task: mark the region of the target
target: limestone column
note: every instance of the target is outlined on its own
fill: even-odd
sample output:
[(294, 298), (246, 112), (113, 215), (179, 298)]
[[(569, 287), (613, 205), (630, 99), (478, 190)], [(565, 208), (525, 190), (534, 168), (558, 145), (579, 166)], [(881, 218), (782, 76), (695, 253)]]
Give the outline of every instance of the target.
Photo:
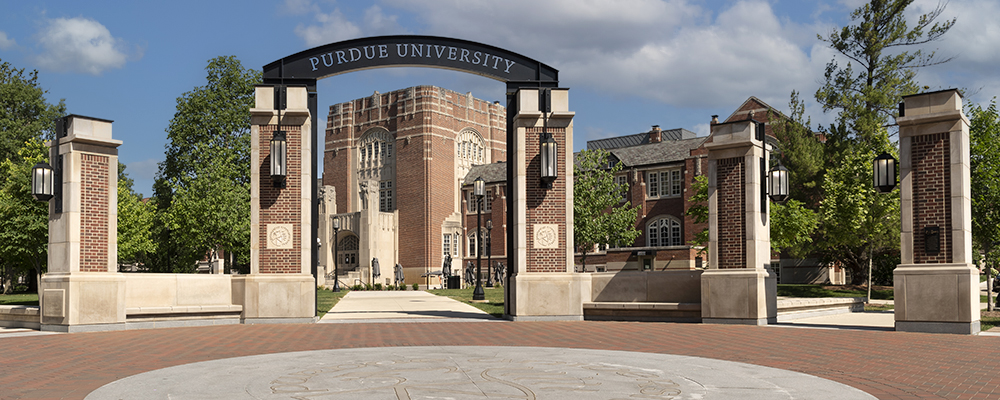
[[(261, 85), (255, 88), (256, 103), (251, 112), (251, 271), (249, 275), (233, 277), (233, 302), (243, 304), (243, 323), (295, 323), (312, 321), (315, 315), (315, 283), (311, 271), (311, 221), (312, 185), (316, 184), (312, 174), (311, 122), (306, 86), (287, 86), (286, 103), (280, 114), (275, 103), (275, 86)], [(279, 124), (286, 135), (287, 147), (287, 174), (285, 187), (275, 187), (270, 174), (270, 141)]]
[(979, 291), (978, 271), (972, 263), (969, 121), (963, 113), (961, 93), (954, 89), (904, 97), (904, 107), (897, 121), (900, 127), (901, 224), (901, 263), (894, 271), (895, 327), (898, 331), (973, 334), (980, 332)]
[(770, 261), (770, 246), (768, 216), (769, 205), (762, 186), (767, 169), (769, 152), (763, 140), (763, 124), (748, 120), (713, 125), (711, 136), (705, 143), (709, 160), (709, 267), (701, 276), (702, 322), (709, 323), (764, 325), (776, 322), (776, 277), (768, 268)]
[(123, 142), (112, 139), (112, 121), (72, 115), (63, 119), (63, 132), (57, 132), (57, 138), (50, 142), (51, 162), (61, 180), (61, 194), (50, 201), (49, 229), (48, 271), (41, 279), (41, 329), (48, 331), (73, 332), (125, 329), (125, 277), (117, 271), (117, 178), (118, 158), (117, 147)]
[[(516, 135), (516, 149), (512, 149), (515, 159), (508, 168), (514, 168), (514, 185), (508, 185), (509, 195), (514, 196), (513, 220), (514, 252), (508, 256), (516, 259), (509, 285), (504, 287), (510, 291), (507, 313), (514, 320), (583, 320), (582, 302), (590, 300), (590, 274), (573, 273), (573, 118), (575, 113), (568, 110), (568, 89), (550, 89), (550, 107), (546, 107), (544, 94), (540, 97), (539, 89), (518, 89), (513, 106), (508, 108), (508, 113), (513, 113), (512, 126), (508, 126), (508, 135)], [(542, 188), (540, 149), (543, 131), (550, 132), (557, 143), (558, 175), (551, 188)]]

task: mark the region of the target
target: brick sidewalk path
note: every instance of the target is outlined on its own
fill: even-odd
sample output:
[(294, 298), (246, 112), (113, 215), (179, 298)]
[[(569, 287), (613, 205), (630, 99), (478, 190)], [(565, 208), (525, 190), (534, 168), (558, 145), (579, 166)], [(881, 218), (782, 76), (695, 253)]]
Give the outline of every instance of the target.
[(447, 345), (532, 346), (617, 350), (697, 356), (767, 366), (810, 374), (853, 386), (882, 399), (1000, 399), (1000, 338), (889, 332), (693, 324), (601, 322), (514, 322), (440, 323), (372, 323), (288, 325), (243, 325), (37, 336), (0, 339), (0, 399), (41, 398), (81, 399), (102, 385), (138, 373), (188, 363), (240, 356), (307, 350), (370, 347)]

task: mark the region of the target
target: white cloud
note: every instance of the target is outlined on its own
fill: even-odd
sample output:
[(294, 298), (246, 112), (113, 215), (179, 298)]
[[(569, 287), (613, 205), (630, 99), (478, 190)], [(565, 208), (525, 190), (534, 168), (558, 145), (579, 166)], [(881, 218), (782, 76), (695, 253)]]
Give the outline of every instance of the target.
[(8, 37), (6, 33), (0, 30), (0, 50), (6, 50), (16, 46), (16, 41)]
[(615, 2), (566, 0), (557, 1), (511, 0), (500, 2), (454, 0), (443, 4), (438, 0), (407, 1), (385, 0), (389, 4), (417, 13), (425, 25), (427, 34), (463, 38), (511, 49), (559, 69), (566, 86), (585, 86), (601, 92), (635, 95), (672, 105), (694, 107), (738, 104), (751, 95), (779, 104), (785, 104), (793, 87), (811, 94), (827, 60), (815, 63), (806, 51), (817, 40), (810, 27), (779, 21), (768, 3), (763, 1), (737, 1), (717, 15), (698, 6), (679, 0), (629, 2), (627, 7)]
[(330, 43), (357, 38), (363, 36), (385, 35), (403, 33), (401, 28), (397, 21), (397, 16), (384, 14), (379, 6), (374, 5), (365, 10), (361, 26), (353, 22), (338, 9), (325, 13), (321, 12), (319, 7), (311, 3), (298, 0), (289, 0), (285, 3), (287, 8), (297, 10), (306, 10), (315, 15), (316, 25), (299, 24), (295, 29), (295, 33), (306, 41), (307, 46), (318, 46)]
[(56, 71), (67, 71), (80, 72), (98, 75), (108, 69), (122, 67), (128, 58), (125, 51), (126, 45), (121, 39), (115, 38), (105, 26), (94, 20), (81, 17), (74, 18), (60, 18), (49, 20), (47, 25), (39, 34), (39, 41), (44, 51), (35, 58), (41, 67)]

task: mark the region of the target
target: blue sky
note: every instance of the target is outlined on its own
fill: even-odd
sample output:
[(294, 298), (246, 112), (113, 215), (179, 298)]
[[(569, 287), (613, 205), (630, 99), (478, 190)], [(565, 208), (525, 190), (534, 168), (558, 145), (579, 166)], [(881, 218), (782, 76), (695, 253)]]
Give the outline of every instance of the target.
[[(534, 58), (559, 70), (561, 86), (570, 88), (570, 109), (576, 112), (574, 149), (584, 148), (586, 140), (647, 131), (654, 123), (665, 129), (685, 128), (705, 135), (711, 115), (727, 116), (751, 95), (785, 111), (791, 90), (799, 90), (814, 123), (828, 123), (834, 118), (817, 107), (812, 97), (821, 82), (824, 66), (836, 56), (815, 36), (848, 23), (850, 11), (865, 2), (858, 0), (685, 1), (681, 0), (584, 1), (580, 0), (400, 0), (346, 1), (342, 0), (110, 2), (0, 0), (0, 59), (20, 68), (37, 71), (50, 103), (64, 98), (70, 113), (114, 120), (113, 137), (123, 141), (119, 157), (136, 183), (136, 190), (148, 195), (166, 143), (166, 128), (175, 111), (176, 98), (204, 82), (206, 61), (220, 55), (236, 55), (246, 67), (257, 68), (288, 55), (331, 42), (376, 35), (415, 34), (454, 37), (497, 46)], [(994, 72), (1000, 63), (1000, 4), (992, 0), (951, 0), (942, 18), (958, 17), (957, 26), (942, 40), (929, 46), (955, 61), (919, 71), (918, 80), (932, 89), (963, 88), (973, 101), (985, 102), (1000, 92), (1000, 77)], [(460, 72), (418, 68), (361, 71), (319, 81), (320, 122), (331, 104), (415, 85), (434, 84), (488, 100), (504, 100), (502, 83)], [(918, 0), (910, 7), (910, 20), (936, 7), (938, 0)]]

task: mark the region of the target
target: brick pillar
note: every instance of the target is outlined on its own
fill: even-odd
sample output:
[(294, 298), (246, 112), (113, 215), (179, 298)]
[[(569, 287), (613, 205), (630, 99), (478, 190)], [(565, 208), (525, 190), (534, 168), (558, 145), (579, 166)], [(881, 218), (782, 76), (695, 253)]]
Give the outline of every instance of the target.
[(704, 147), (708, 150), (709, 202), (709, 267), (701, 276), (702, 321), (708, 323), (722, 323), (763, 325), (776, 322), (776, 276), (769, 271), (770, 249), (768, 215), (769, 203), (763, 193), (762, 183), (768, 163), (769, 150), (757, 131), (764, 126), (750, 121), (738, 121), (730, 123), (712, 125), (712, 132)]
[(76, 332), (124, 329), (125, 315), (125, 277), (117, 271), (117, 147), (123, 142), (112, 139), (112, 121), (72, 115), (63, 120), (64, 132), (57, 132), (58, 138), (50, 143), (51, 165), (61, 172), (61, 195), (50, 201), (48, 269), (40, 284), (41, 298), (41, 329), (49, 331)]
[(901, 264), (894, 270), (895, 328), (899, 331), (976, 334), (980, 331), (978, 272), (972, 262), (969, 121), (962, 112), (962, 95), (954, 89), (904, 97), (903, 116), (896, 118), (900, 128), (901, 226)]
[[(516, 267), (506, 288), (511, 291), (507, 312), (513, 320), (583, 320), (582, 303), (590, 300), (590, 274), (573, 273), (573, 118), (575, 114), (568, 110), (568, 89), (551, 89), (551, 112), (543, 113), (538, 89), (519, 89), (515, 95), (514, 105), (507, 112), (512, 115), (513, 125), (508, 127), (508, 135), (516, 135), (516, 148), (511, 150), (515, 159), (511, 166), (516, 183), (508, 186), (509, 196), (514, 196), (513, 220), (514, 252), (508, 256)], [(558, 176), (550, 189), (542, 188), (540, 146), (543, 129), (552, 134), (558, 146)]]
[(281, 111), (281, 129), (286, 133), (287, 149), (287, 175), (285, 188), (275, 187), (270, 176), (270, 141), (278, 126), (279, 113), (274, 104), (274, 86), (260, 85), (255, 89), (256, 103), (251, 112), (251, 269), (250, 275), (234, 277), (233, 295), (243, 306), (243, 323), (261, 323), (284, 322), (295, 323), (312, 321), (315, 315), (315, 281), (311, 273), (311, 217), (312, 187), (315, 183), (311, 173), (311, 120), (308, 108), (308, 93), (305, 87), (287, 86), (286, 108)]

